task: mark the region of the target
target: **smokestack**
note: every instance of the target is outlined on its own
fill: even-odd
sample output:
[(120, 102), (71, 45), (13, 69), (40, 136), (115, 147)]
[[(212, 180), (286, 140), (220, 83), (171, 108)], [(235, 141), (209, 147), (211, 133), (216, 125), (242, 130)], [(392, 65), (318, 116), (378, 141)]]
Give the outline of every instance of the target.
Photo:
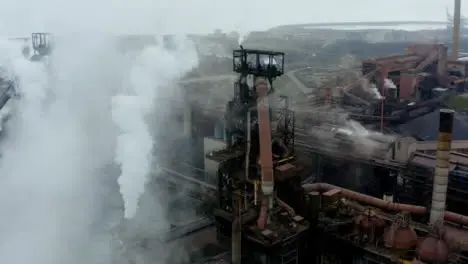
[(445, 208), (450, 164), (450, 152), (451, 148), (453, 124), (454, 114), (454, 110), (448, 109), (440, 109), (439, 128), (439, 133), (437, 145), (437, 157), (436, 164), (433, 187), (432, 202), (430, 214), (430, 224), (434, 225), (438, 222), (444, 219)]
[(459, 54), (459, 49), (461, 18), (461, 0), (455, 0), (454, 9), (453, 24), (452, 35), (453, 33), (452, 48), (452, 60), (458, 60)]

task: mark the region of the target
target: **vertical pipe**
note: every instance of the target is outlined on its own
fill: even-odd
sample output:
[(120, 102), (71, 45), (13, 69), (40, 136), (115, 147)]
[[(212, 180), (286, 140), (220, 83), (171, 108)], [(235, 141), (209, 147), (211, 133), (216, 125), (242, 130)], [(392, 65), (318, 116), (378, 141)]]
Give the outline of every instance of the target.
[(226, 126), (226, 122), (224, 119), (222, 123), (223, 127), (223, 140), (226, 141), (227, 141), (227, 133)]
[(192, 111), (190, 103), (186, 103), (183, 112), (184, 110), (183, 117), (183, 126), (184, 136), (188, 138), (190, 138), (192, 135)]
[(221, 122), (216, 122), (214, 126), (214, 137), (217, 139), (223, 139), (223, 129), (221, 124), (219, 123)]
[(268, 92), (268, 88), (266, 79), (262, 77), (257, 77), (255, 80), (255, 85), (257, 93), (257, 104), (258, 120), (259, 132), (260, 154), (261, 182), (262, 180), (261, 189), (265, 199), (261, 207), (268, 207), (260, 211), (264, 212), (259, 220), (259, 226), (263, 226), (267, 219), (263, 219), (269, 214), (264, 210), (272, 206), (272, 198), (274, 186), (272, 153), (271, 134), (271, 129), (269, 112)]
[(381, 104), (380, 128), (380, 132), (383, 133), (384, 121), (384, 111), (385, 93), (385, 80), (387, 77), (387, 71), (386, 67), (381, 67), (380, 72), (380, 83), (379, 83), (381, 91)]
[(453, 34), (452, 47), (452, 60), (458, 60), (459, 54), (459, 47), (460, 49), (459, 43), (460, 39), (461, 9), (461, 0), (455, 0), (454, 10), (452, 34)]
[(396, 186), (397, 172), (392, 170), (390, 170), (384, 182), (385, 185), (384, 188), (383, 200), (386, 201), (390, 202), (394, 202), (394, 195)]
[(250, 108), (247, 112), (246, 129), (246, 144), (245, 163), (245, 175), (247, 180), (251, 179), (249, 177), (250, 158), (251, 140), (251, 113)]
[(254, 182), (254, 205), (256, 206), (258, 202), (258, 182), (256, 179)]
[[(245, 176), (248, 181), (250, 178), (249, 172), (250, 168), (250, 159), (251, 139), (251, 112), (249, 108), (247, 111), (246, 130), (247, 135), (246, 138), (246, 144), (245, 163)], [(245, 183), (244, 188), (244, 207), (247, 208), (247, 186)]]
[(447, 82), (447, 47), (443, 46), (445, 45), (440, 45), (439, 48), (437, 62), (437, 74), (438, 80), (440, 84), (446, 84)]
[(241, 206), (240, 196), (234, 193), (233, 198), (233, 216), (231, 238), (231, 260), (232, 264), (241, 264), (241, 236), (242, 238), (241, 231), (242, 225), (241, 214), (241, 210), (240, 206)]
[(453, 124), (454, 114), (454, 110), (448, 109), (440, 109), (439, 126), (439, 134), (437, 143), (436, 164), (433, 187), (431, 211), (430, 212), (430, 224), (433, 225), (440, 221), (443, 221), (444, 217), (446, 200), (450, 163), (450, 152), (451, 148)]

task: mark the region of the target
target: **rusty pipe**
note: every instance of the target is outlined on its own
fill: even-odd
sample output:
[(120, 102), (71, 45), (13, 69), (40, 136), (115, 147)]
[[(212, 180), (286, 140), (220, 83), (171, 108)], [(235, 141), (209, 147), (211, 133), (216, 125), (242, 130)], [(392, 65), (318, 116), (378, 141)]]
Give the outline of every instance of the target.
[[(419, 215), (424, 214), (428, 212), (426, 208), (422, 206), (411, 205), (407, 204), (388, 202), (371, 196), (356, 192), (330, 184), (326, 183), (314, 183), (303, 185), (303, 189), (307, 192), (316, 191), (326, 191), (334, 189), (339, 189), (345, 198), (357, 201), (363, 203), (371, 205), (378, 208), (390, 211), (396, 211), (394, 212), (404, 211)], [(468, 225), (468, 216), (461, 215), (453, 212), (446, 211), (444, 215), (444, 220), (451, 222), (466, 225)]]
[(276, 198), (277, 201), (279, 205), (285, 209), (291, 216), (295, 216), (296, 214), (295, 215), (295, 210), (285, 202), (278, 198)]
[(267, 196), (271, 196), (273, 192), (274, 185), (273, 172), (272, 151), (271, 136), (271, 132), (269, 111), (268, 92), (268, 87), (266, 79), (262, 77), (257, 77), (255, 81), (255, 85), (257, 93), (257, 104), (258, 120), (259, 132), (260, 154), (260, 160), (261, 176), (262, 184), (261, 188), (264, 195)]
[(460, 78), (462, 79), (458, 79), (450, 82), (450, 85), (452, 86), (459, 85), (457, 84), (468, 82), (468, 78)]
[(265, 199), (262, 203), (260, 210), (259, 217), (257, 221), (257, 225), (260, 230), (264, 229), (266, 225), (268, 216), (268, 201), (266, 200)]
[(357, 201), (363, 203), (371, 205), (378, 208), (390, 211), (406, 211), (411, 212), (417, 214), (423, 214), (426, 212), (426, 208), (421, 206), (417, 206), (405, 204), (390, 202), (377, 198), (350, 190), (329, 184), (325, 183), (315, 183), (311, 184), (306, 184), (302, 186), (306, 192), (315, 191), (325, 190), (326, 191), (334, 189), (339, 189), (345, 198)]
[(263, 77), (257, 77), (255, 80), (255, 86), (257, 94), (257, 105), (260, 151), (260, 155), (259, 159), (261, 171), (261, 189), (264, 196), (261, 208), (261, 212), (259, 222), (259, 228), (262, 228), (268, 220), (268, 211), (273, 205), (273, 192), (274, 186), (272, 152), (271, 132), (269, 111), (270, 113), (268, 98), (268, 89), (267, 80)]

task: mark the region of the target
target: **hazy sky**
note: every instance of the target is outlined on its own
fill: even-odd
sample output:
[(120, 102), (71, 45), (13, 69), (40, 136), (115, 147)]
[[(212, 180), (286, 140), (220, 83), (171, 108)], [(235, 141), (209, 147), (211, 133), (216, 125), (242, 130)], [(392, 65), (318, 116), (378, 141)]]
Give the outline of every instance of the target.
[[(168, 32), (175, 33), (186, 31), (193, 32), (206, 32), (218, 28), (229, 30), (237, 29), (243, 31), (251, 29), (262, 29), (281, 24), (317, 22), (359, 21), (408, 20), (444, 20), (446, 16), (446, 8), (453, 9), (453, 0), (316, 0), (239, 0), (235, 1), (219, 0), (0, 0), (0, 35), (13, 35), (24, 34), (35, 31), (74, 31), (81, 32), (86, 31), (147, 33), (152, 32), (164, 33)], [(468, 14), (468, 2), (462, 8), (462, 12)]]

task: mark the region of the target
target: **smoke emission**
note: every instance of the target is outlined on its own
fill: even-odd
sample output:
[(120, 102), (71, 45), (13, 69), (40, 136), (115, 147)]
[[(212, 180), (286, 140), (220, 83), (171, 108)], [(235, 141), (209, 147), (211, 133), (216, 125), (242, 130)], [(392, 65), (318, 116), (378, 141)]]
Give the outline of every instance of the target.
[[(106, 192), (108, 175), (102, 173), (103, 167), (112, 162), (116, 132), (111, 119), (109, 108), (111, 95), (120, 82), (115, 76), (121, 76), (120, 61), (113, 41), (104, 37), (90, 36), (86, 43), (76, 43), (73, 38), (57, 37), (54, 53), (48, 60), (51, 66), (47, 66), (43, 63), (31, 63), (22, 56), (20, 47), (10, 53), (13, 71), (18, 75), (21, 85), (22, 98), (19, 102), (18, 111), (12, 120), (9, 134), (2, 150), (2, 158), (0, 162), (1, 180), (1, 210), (11, 212), (0, 220), (0, 226), (3, 242), (0, 247), (0, 261), (7, 263), (81, 263), (85, 261), (89, 263), (106, 263), (110, 257), (108, 247), (109, 239), (103, 237), (104, 226), (117, 219), (106, 219), (112, 214), (108, 206), (116, 196)], [(54, 71), (54, 85), (50, 85), (50, 79), (49, 70)], [(70, 61), (70, 50), (76, 59)]]
[(154, 143), (151, 136), (150, 129), (145, 119), (151, 111), (165, 111), (165, 108), (155, 108), (154, 102), (172, 93), (173, 83), (198, 64), (194, 48), (188, 45), (188, 40), (179, 40), (174, 50), (165, 49), (162, 45), (147, 48), (138, 55), (130, 71), (129, 78), (129, 86), (125, 94), (119, 94), (113, 98), (113, 118), (120, 129), (120, 134), (117, 141), (116, 162), (121, 165), (122, 172), (119, 178), (120, 191), (125, 202), (125, 218), (132, 218), (137, 211), (139, 198), (143, 194), (148, 177), (152, 169), (152, 150)]
[[(114, 241), (115, 230), (123, 217), (130, 218), (135, 214), (139, 197), (143, 193), (146, 178), (152, 169), (151, 162), (152, 139), (144, 117), (153, 110), (160, 110), (153, 103), (154, 99), (170, 96), (173, 82), (197, 64), (197, 54), (188, 40), (175, 41), (180, 44), (170, 51), (159, 46), (147, 48), (134, 59), (119, 52), (117, 38), (95, 34), (87, 34), (87, 42), (77, 42), (74, 36), (55, 35), (54, 53), (42, 62), (30, 62), (21, 52), (22, 45), (8, 43), (0, 47), (2, 63), (9, 69), (8, 74), (16, 74), (21, 84), (22, 99), (18, 102), (18, 111), (12, 120), (7, 139), (3, 143), (0, 164), (0, 200), (0, 209), (7, 213), (0, 221), (3, 242), (0, 246), (0, 262), (21, 264), (41, 263), (121, 263), (110, 246)], [(158, 229), (158, 225), (168, 225), (168, 223), (140, 222), (145, 230)], [(117, 183), (117, 175), (112, 167), (115, 160), (121, 165), (120, 192)], [(164, 215), (160, 205), (150, 208), (160, 215)]]

